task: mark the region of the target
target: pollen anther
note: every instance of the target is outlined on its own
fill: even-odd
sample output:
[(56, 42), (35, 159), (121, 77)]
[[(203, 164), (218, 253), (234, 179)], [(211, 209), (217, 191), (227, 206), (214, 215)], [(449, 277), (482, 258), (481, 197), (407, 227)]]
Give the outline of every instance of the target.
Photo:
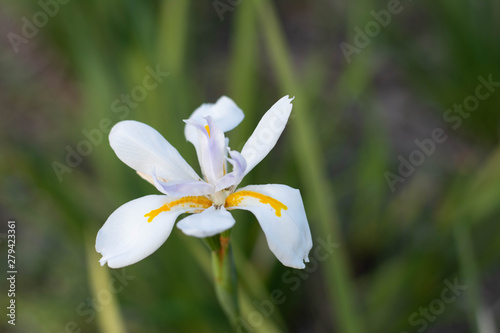
[(165, 204), (159, 208), (155, 209), (144, 215), (144, 217), (148, 217), (148, 222), (152, 222), (154, 218), (163, 212), (169, 211), (176, 207), (187, 208), (199, 208), (203, 210), (212, 206), (212, 201), (205, 197), (201, 196), (188, 196), (170, 202)]
[(225, 203), (225, 207), (228, 208), (234, 207), (240, 205), (246, 197), (251, 197), (259, 199), (260, 203), (269, 204), (275, 211), (276, 216), (281, 217), (281, 209), (286, 210), (289, 208), (281, 202), (271, 197), (256, 192), (243, 190), (244, 191), (239, 191), (232, 194), (227, 197)]

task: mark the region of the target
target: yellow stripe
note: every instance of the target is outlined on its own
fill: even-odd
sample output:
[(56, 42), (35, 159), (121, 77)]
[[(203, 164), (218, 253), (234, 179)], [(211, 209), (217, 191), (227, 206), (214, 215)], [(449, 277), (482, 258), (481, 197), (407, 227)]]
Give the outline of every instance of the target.
[(210, 129), (208, 125), (206, 125), (205, 128), (207, 132), (209, 137), (210, 137)]
[(289, 208), (281, 202), (273, 198), (256, 192), (243, 190), (244, 191), (239, 191), (232, 194), (227, 197), (225, 203), (225, 208), (229, 208), (238, 206), (246, 197), (253, 197), (259, 199), (260, 203), (269, 204), (275, 211), (276, 216), (281, 217), (281, 209), (287, 210)]
[(152, 222), (154, 218), (162, 212), (170, 211), (173, 208), (177, 206), (185, 208), (201, 208), (206, 209), (212, 206), (212, 201), (205, 197), (201, 196), (187, 196), (171, 202), (165, 204), (159, 208), (155, 209), (144, 215), (144, 217), (149, 217), (147, 222)]

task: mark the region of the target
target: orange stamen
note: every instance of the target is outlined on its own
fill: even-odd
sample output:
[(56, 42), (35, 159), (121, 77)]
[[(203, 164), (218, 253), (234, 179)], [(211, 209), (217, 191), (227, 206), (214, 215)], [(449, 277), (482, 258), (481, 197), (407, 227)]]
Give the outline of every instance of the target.
[(144, 215), (144, 217), (148, 217), (148, 222), (152, 222), (154, 218), (163, 212), (170, 211), (173, 207), (192, 208), (203, 208), (203, 210), (212, 206), (212, 201), (205, 197), (201, 196), (188, 196), (173, 201), (165, 204), (159, 208), (155, 209)]
[(225, 203), (225, 208), (229, 208), (237, 206), (247, 197), (253, 197), (259, 199), (260, 203), (269, 204), (275, 211), (276, 216), (281, 217), (281, 209), (287, 210), (289, 208), (281, 202), (273, 198), (256, 192), (242, 190), (244, 191), (239, 191), (232, 194), (227, 197)]

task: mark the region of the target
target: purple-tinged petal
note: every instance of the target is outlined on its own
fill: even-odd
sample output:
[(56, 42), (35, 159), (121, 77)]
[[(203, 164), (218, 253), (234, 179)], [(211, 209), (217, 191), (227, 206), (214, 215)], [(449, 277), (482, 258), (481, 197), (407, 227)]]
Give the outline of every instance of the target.
[(154, 169), (152, 171), (152, 178), (155, 186), (158, 190), (166, 195), (171, 196), (179, 197), (192, 196), (199, 196), (206, 195), (214, 193), (214, 186), (206, 182), (201, 180), (195, 181), (178, 181), (166, 182), (159, 179), (158, 178)]
[(217, 126), (210, 117), (206, 118), (207, 125), (204, 126), (200, 123), (193, 120), (186, 120), (187, 126), (196, 129), (198, 134), (196, 139), (197, 141), (193, 143), (195, 146), (202, 171), (207, 182), (213, 184), (224, 175), (225, 159), (227, 154), (225, 149), (226, 143), (224, 134)]
[(216, 182), (216, 192), (233, 186), (237, 186), (241, 181), (245, 175), (246, 165), (246, 161), (242, 155), (238, 151), (229, 150), (230, 157), (232, 158), (227, 160), (232, 164), (232, 168), (233, 168), (231, 172), (225, 175)]

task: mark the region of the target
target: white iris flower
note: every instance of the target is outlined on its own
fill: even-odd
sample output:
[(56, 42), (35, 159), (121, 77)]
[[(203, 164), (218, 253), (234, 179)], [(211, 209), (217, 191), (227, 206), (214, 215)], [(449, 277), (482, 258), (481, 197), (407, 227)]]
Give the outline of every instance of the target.
[[(176, 224), (187, 235), (203, 238), (213, 236), (233, 227), (235, 220), (229, 212), (234, 209), (248, 210), (254, 214), (264, 232), (270, 249), (284, 265), (296, 268), (304, 268), (312, 245), (312, 239), (300, 192), (288, 186), (275, 184), (247, 186), (236, 190), (243, 177), (255, 167), (273, 148), (285, 127), (292, 109), (291, 98), (285, 96), (275, 103), (263, 117), (240, 153), (229, 148), (224, 133), (236, 127), (244, 119), (244, 114), (230, 98), (222, 97), (214, 104), (202, 104), (185, 123), (185, 136), (195, 147), (203, 175), (203, 179), (192, 169), (175, 148), (150, 126), (136, 121), (121, 121), (113, 127), (109, 136), (110, 144), (120, 160), (137, 171), (139, 175), (153, 184), (163, 194), (145, 196), (126, 203), (113, 212), (97, 234), (96, 250), (103, 255), (100, 261), (101, 265), (107, 264), (112, 268), (119, 268), (136, 263), (156, 251), (168, 238), (178, 216), (184, 213), (193, 213)], [(227, 162), (231, 164), (230, 171)]]

